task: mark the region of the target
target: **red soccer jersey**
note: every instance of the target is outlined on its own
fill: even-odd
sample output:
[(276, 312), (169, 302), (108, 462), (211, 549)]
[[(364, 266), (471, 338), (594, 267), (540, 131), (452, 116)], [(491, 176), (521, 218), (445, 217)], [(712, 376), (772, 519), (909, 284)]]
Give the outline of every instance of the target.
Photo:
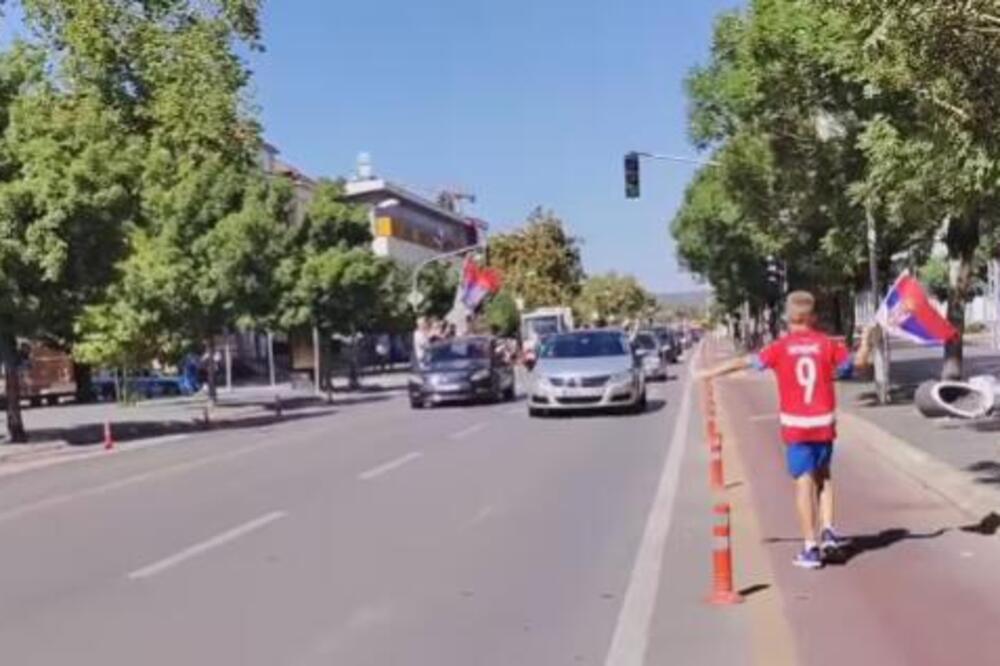
[(836, 401), (835, 382), (839, 368), (849, 361), (849, 353), (845, 345), (817, 331), (809, 330), (787, 334), (764, 349), (758, 357), (761, 366), (774, 370), (778, 383), (782, 437), (787, 444), (811, 442), (832, 442), (836, 436)]

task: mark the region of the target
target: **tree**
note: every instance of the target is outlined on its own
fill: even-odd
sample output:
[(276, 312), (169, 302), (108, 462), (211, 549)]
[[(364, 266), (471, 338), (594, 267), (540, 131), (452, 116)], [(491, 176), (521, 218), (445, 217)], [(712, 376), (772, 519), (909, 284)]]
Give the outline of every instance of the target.
[(438, 261), (424, 266), (418, 277), (418, 289), (423, 297), (423, 302), (415, 309), (418, 315), (442, 320), (453, 308), (459, 281), (459, 272), (455, 265), (449, 262), (442, 262)]
[[(995, 122), (1000, 106), (1000, 37), (995, 1), (979, 0), (959, 3), (942, 0), (920, 0), (904, 3), (885, 3), (872, 0), (850, 0), (841, 4), (827, 0), (821, 4), (843, 16), (841, 66), (876, 96), (894, 101), (869, 127), (862, 144), (872, 165), (863, 187), (868, 197), (898, 215), (917, 217), (936, 231), (944, 225), (949, 264), (948, 317), (960, 331), (964, 328), (964, 306), (973, 284), (978, 249), (984, 237), (990, 236), (996, 224), (995, 211), (1000, 199), (1000, 133)], [(949, 379), (961, 376), (963, 349), (960, 338), (946, 345), (943, 375)]]
[(575, 302), (574, 308), (580, 321), (602, 321), (622, 323), (629, 320), (635, 321), (650, 313), (655, 307), (655, 300), (639, 283), (634, 277), (610, 272), (605, 274), (589, 277), (583, 284), (579, 295)]
[(302, 224), (293, 235), (292, 248), (279, 270), (283, 294), (280, 307), (280, 323), (288, 329), (314, 325), (326, 339), (335, 334), (346, 336), (351, 342), (350, 382), (352, 387), (358, 384), (356, 343), (359, 336), (381, 329), (388, 330), (401, 325), (405, 314), (402, 300), (407, 292), (400, 288), (407, 277), (391, 260), (377, 257), (371, 251), (367, 213), (363, 206), (343, 202), (343, 183), (325, 182), (320, 184), (308, 208)]
[(524, 227), (508, 233), (497, 234), (490, 239), (490, 264), (502, 273), (506, 290), (517, 297), (523, 298), (528, 309), (545, 306), (571, 304), (579, 292), (580, 284), (584, 276), (578, 241), (567, 233), (562, 222), (553, 212), (537, 208), (529, 216)]
[(44, 72), (44, 55), (36, 48), (19, 43), (0, 57), (0, 190), (0, 347), (6, 371), (8, 434), (11, 441), (25, 441), (26, 435), (20, 413), (18, 338), (48, 338), (63, 342), (72, 332), (72, 322), (84, 304), (96, 295), (111, 277), (114, 264), (124, 251), (124, 227), (136, 212), (135, 190), (137, 157), (136, 142), (125, 132), (122, 117), (92, 94), (61, 89)]
[(520, 314), (514, 297), (504, 288), (498, 293), (489, 299), (484, 309), (484, 316), (487, 324), (492, 332), (500, 336), (513, 338), (517, 336), (520, 326)]
[[(262, 231), (262, 224), (275, 231), (284, 220), (252, 213), (255, 197), (259, 129), (250, 112), (245, 94), (250, 72), (236, 52), (236, 41), (259, 47), (258, 2), (254, 0), (220, 0), (197, 3), (181, 0), (139, 4), (128, 0), (90, 0), (68, 3), (61, 0), (23, 0), (26, 22), (35, 30), (65, 88), (85, 91), (120, 116), (125, 127), (123, 133), (141, 142), (142, 156), (139, 167), (139, 209), (134, 223), (149, 239), (142, 247), (155, 247), (175, 261), (155, 285), (163, 291), (146, 299), (146, 305), (163, 308), (155, 317), (146, 312), (125, 320), (171, 322), (180, 337), (214, 347), (215, 336), (235, 326), (240, 320), (262, 314), (246, 287), (262, 276), (260, 261), (274, 257), (268, 232)], [(100, 329), (101, 313), (93, 310), (83, 323)], [(120, 271), (143, 271), (146, 267), (135, 260), (120, 265)], [(129, 305), (121, 300), (104, 308), (105, 316)], [(215, 399), (214, 368), (209, 371), (210, 396)], [(234, 274), (234, 268), (252, 268), (251, 277)], [(140, 276), (121, 275), (123, 282), (141, 282)]]

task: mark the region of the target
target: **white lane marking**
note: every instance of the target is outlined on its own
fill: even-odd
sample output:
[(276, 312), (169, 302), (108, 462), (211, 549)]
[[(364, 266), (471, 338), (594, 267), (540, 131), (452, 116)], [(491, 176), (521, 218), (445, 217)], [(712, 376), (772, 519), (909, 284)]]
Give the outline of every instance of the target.
[(692, 384), (689, 380), (685, 385), (670, 446), (662, 471), (655, 497), (651, 508), (609, 649), (604, 666), (640, 666), (644, 664), (661, 575), (661, 567), (667, 538), (672, 520), (681, 466), (686, 446), (690, 417)]
[(478, 432), (482, 430), (486, 427), (486, 423), (478, 423), (471, 426), (451, 434), (450, 438), (454, 440), (462, 439)]
[(74, 492), (51, 496), (39, 501), (16, 507), (0, 513), (0, 524), (36, 511), (76, 501), (82, 498), (98, 495), (153, 479), (205, 466), (216, 462), (230, 460), (264, 449), (279, 445), (275, 441), (271, 440), (217, 455), (159, 468), (89, 488)]
[(257, 530), (277, 520), (284, 518), (287, 514), (282, 511), (273, 511), (187, 548), (175, 554), (132, 572), (127, 577), (132, 580), (139, 580), (152, 577), (206, 552), (219, 547)]
[(418, 451), (414, 451), (404, 455), (368, 470), (358, 475), (358, 479), (362, 481), (368, 481), (391, 471), (422, 457), (423, 453)]
[(149, 438), (124, 443), (115, 447), (123, 451), (129, 451), (146, 449), (165, 444), (185, 440), (191, 436), (187, 434), (176, 434)]

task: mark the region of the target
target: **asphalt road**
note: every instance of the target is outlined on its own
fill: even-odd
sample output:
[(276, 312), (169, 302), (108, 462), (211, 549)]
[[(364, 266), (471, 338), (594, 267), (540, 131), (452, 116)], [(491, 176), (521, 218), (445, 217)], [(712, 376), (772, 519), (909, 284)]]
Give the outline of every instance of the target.
[(651, 509), (658, 501), (684, 382), (651, 385), (651, 409), (644, 415), (530, 420), (523, 403), (412, 412), (399, 394), (258, 428), (216, 432), (6, 477), (0, 487), (0, 663), (22, 666), (69, 664), (83, 666), (208, 664), (491, 665), (605, 664), (616, 628), (630, 615), (641, 618), (629, 591)]

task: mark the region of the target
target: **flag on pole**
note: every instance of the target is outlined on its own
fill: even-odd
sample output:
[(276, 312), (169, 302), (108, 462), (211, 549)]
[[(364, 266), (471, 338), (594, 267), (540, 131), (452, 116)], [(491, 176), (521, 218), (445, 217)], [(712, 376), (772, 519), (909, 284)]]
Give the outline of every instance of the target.
[(920, 282), (905, 271), (896, 281), (887, 294), (876, 315), (876, 321), (888, 332), (916, 343), (926, 345), (937, 345), (946, 343), (958, 336), (958, 332), (938, 311), (929, 300)]
[(486, 297), (499, 291), (501, 284), (501, 279), (499, 273), (493, 269), (481, 267), (471, 257), (467, 257), (464, 262), (459, 290), (460, 300), (472, 312), (476, 311)]

